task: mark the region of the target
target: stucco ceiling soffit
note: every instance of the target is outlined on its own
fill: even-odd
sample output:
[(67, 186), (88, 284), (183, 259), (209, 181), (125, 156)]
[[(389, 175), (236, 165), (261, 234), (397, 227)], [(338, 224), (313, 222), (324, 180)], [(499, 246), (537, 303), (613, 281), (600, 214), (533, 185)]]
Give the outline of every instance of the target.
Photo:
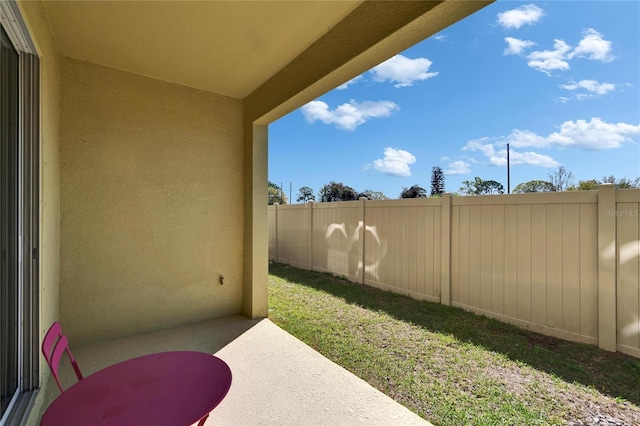
[(182, 1), (52, 1), (44, 2), (57, 49), (61, 55), (123, 70), (236, 98), (245, 98), (325, 34), (360, 4), (359, 1), (206, 1), (202, 2)]

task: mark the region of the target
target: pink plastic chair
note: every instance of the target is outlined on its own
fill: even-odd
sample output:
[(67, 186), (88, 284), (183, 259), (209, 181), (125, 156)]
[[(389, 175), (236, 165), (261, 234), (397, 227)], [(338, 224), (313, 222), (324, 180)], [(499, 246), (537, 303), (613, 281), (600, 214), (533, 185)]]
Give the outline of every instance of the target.
[(83, 376), (68, 346), (68, 339), (63, 333), (60, 325), (56, 320), (52, 325), (46, 334), (42, 344), (42, 352), (46, 361), (50, 368), (58, 386), (61, 392), (64, 392), (58, 376), (58, 368), (61, 358), (66, 350), (78, 380), (82, 380)]

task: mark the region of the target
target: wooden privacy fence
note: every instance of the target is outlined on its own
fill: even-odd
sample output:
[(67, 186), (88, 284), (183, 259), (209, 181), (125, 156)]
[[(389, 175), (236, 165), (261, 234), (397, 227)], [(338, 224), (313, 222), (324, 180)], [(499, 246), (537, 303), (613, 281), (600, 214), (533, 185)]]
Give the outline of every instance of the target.
[(603, 349), (640, 356), (640, 189), (617, 190), (613, 184), (606, 184), (593, 191), (452, 197), (375, 201), (362, 200), (349, 202), (269, 206), (269, 259), (299, 267), (340, 275), (357, 282), (417, 298), (459, 307), (555, 337), (599, 345)]

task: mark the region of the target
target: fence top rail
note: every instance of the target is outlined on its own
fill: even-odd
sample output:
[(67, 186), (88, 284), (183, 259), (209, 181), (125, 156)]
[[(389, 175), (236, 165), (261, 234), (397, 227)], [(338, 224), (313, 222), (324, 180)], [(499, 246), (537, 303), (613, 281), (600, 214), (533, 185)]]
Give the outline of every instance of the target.
[(409, 198), (405, 199), (383, 200), (366, 200), (366, 206), (368, 207), (385, 208), (422, 206), (428, 206), (439, 207), (442, 203), (442, 199), (439, 197), (435, 197), (431, 198)]
[[(277, 210), (303, 210), (308, 208), (308, 204), (286, 204), (282, 205), (278, 204), (277, 208), (279, 209)], [(275, 206), (271, 205), (270, 204), (269, 208), (273, 208)]]
[[(599, 190), (587, 191), (544, 192), (538, 193), (485, 195), (477, 196), (451, 196), (451, 204), (457, 206), (461, 205), (526, 204), (550, 204), (597, 203)], [(367, 207), (435, 206), (440, 206), (443, 198), (437, 197), (404, 199), (382, 200), (365, 200)], [(315, 209), (330, 208), (358, 208), (360, 201), (344, 201), (340, 202), (318, 202), (299, 204), (290, 204), (278, 205), (278, 209), (305, 209), (311, 207)], [(616, 202), (640, 202), (640, 189), (617, 189), (616, 194)], [(276, 206), (268, 205), (269, 210), (273, 210)]]
[(341, 201), (339, 202), (327, 202), (313, 203), (313, 209), (317, 209), (338, 208), (351, 208), (358, 209), (361, 201)]
[(556, 192), (513, 194), (487, 195), (479, 196), (460, 196), (452, 197), (452, 205), (456, 206), (467, 205), (516, 205), (520, 204), (524, 205), (529, 204), (594, 204), (598, 202), (598, 191), (576, 191), (574, 192)]
[(622, 189), (616, 191), (616, 202), (629, 202), (633, 203), (636, 202), (640, 202), (640, 189)]

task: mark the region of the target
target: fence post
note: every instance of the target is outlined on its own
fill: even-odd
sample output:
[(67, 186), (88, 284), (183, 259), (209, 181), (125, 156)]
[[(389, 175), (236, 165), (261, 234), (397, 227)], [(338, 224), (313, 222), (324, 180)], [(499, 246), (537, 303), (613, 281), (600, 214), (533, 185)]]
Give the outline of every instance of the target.
[(308, 269), (313, 271), (313, 213), (314, 201), (308, 201), (306, 207), (308, 210), (307, 218), (308, 236), (307, 259)]
[(451, 253), (451, 193), (443, 193), (441, 199), (441, 284), (441, 294), (440, 296), (441, 304), (447, 305), (451, 305), (451, 259), (450, 261)]
[(617, 343), (617, 319), (616, 272), (617, 266), (616, 227), (616, 190), (614, 184), (603, 184), (598, 186), (598, 344), (601, 349), (615, 352)]
[(359, 197), (359, 233), (358, 237), (359, 245), (359, 249), (360, 255), (358, 273), (359, 273), (358, 282), (364, 285), (365, 273), (365, 244), (364, 240), (366, 223), (365, 222), (365, 203), (367, 199), (366, 197)]

